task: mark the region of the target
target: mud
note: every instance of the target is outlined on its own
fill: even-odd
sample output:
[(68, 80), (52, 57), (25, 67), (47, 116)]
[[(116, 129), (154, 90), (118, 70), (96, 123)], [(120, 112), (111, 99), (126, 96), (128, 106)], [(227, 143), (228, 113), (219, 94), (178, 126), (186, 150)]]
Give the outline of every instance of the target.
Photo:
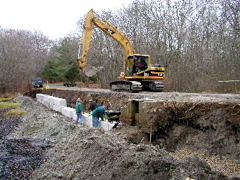
[(19, 116), (7, 116), (2, 115), (8, 110), (0, 109), (0, 118), (1, 116), (0, 124), (0, 180), (11, 179), (29, 179), (31, 175), (33, 170), (40, 166), (45, 160), (45, 152), (48, 147), (50, 147), (49, 143), (43, 139), (23, 138), (17, 138), (11, 139), (6, 136), (13, 132), (18, 125), (22, 122), (22, 118)]
[[(34, 165), (26, 167), (29, 171), (27, 176), (21, 176), (15, 172), (15, 179), (56, 179), (180, 179), (185, 180), (186, 178), (199, 179), (240, 179), (239, 152), (239, 95), (235, 96), (211, 95), (180, 94), (176, 93), (170, 94), (165, 93), (165, 97), (146, 93), (139, 94), (109, 93), (93, 91), (75, 92), (55, 90), (50, 90), (48, 94), (66, 98), (70, 106), (74, 102), (76, 97), (81, 97), (84, 101), (86, 108), (89, 99), (97, 98), (100, 103), (108, 104), (112, 109), (119, 109), (127, 103), (128, 99), (141, 98), (154, 98), (158, 101), (151, 105), (146, 105), (145, 113), (150, 115), (154, 124), (154, 128), (131, 126), (124, 124), (106, 133), (102, 129), (96, 128), (80, 127), (74, 124), (73, 121), (55, 112), (50, 110), (38, 103), (34, 99), (24, 96), (19, 96), (14, 100), (23, 104), (20, 107), (29, 113), (21, 119), (15, 125), (12, 131), (3, 135), (1, 139), (8, 139), (5, 151), (20, 154), (28, 154), (37, 158), (40, 161), (32, 161)], [(30, 147), (28, 148), (19, 148), (21, 153), (16, 153), (13, 147), (18, 145), (14, 143), (20, 143), (19, 147)], [(150, 135), (152, 135), (152, 144), (149, 143)], [(6, 154), (1, 154), (2, 159)], [(27, 171), (23, 169), (22, 174)], [(13, 166), (7, 162), (7, 165)], [(12, 123), (11, 119), (7, 119)]]

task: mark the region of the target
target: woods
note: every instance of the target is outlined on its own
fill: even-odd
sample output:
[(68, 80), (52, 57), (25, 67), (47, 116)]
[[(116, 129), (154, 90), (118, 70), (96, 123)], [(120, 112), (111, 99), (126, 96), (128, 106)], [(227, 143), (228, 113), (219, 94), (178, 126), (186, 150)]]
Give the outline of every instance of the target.
[(20, 91), (24, 90), (28, 87), (31, 82), (31, 79), (36, 76), (40, 76), (43, 69), (47, 62), (50, 55), (50, 49), (53, 43), (52, 41), (45, 37), (42, 33), (36, 32), (32, 32), (24, 30), (11, 30), (13, 29), (8, 30), (0, 29), (0, 65), (1, 63), (0, 70), (0, 90), (4, 93), (10, 91)]
[[(222, 84), (217, 81), (232, 80), (240, 80), (240, 22), (239, 18), (240, 2), (237, 0), (191, 0), (186, 1), (182, 0), (175, 1), (175, 0), (135, 0), (126, 7), (120, 7), (118, 11), (103, 10), (100, 12), (96, 12), (100, 18), (106, 19), (126, 35), (132, 43), (136, 53), (143, 54), (149, 54), (152, 60), (152, 64), (157, 63), (163, 65), (166, 70), (166, 78), (164, 91), (195, 92), (239, 92), (240, 87), (240, 83), (234, 83)], [(43, 76), (45, 80), (64, 80), (72, 76), (72, 72), (78, 78), (80, 77), (79, 72), (75, 70), (78, 51), (78, 44), (81, 34), (84, 17), (80, 17), (78, 23), (79, 31), (56, 42), (46, 37), (41, 32), (31, 32), (24, 30), (10, 30), (0, 28), (0, 91), (20, 91), (26, 89), (31, 79), (36, 76)], [(122, 70), (122, 49), (116, 42), (95, 27), (88, 57), (88, 63), (95, 67), (104, 66), (98, 75), (102, 87), (108, 88), (110, 82), (116, 80)], [(54, 74), (48, 73), (51, 69), (50, 67), (54, 67)]]

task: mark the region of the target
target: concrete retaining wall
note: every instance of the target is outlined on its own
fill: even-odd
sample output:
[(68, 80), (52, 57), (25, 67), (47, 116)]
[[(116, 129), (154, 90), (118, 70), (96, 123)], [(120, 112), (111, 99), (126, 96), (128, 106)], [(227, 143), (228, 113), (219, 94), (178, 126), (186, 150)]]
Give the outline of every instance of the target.
[[(67, 102), (65, 99), (51, 96), (50, 95), (42, 94), (38, 93), (40, 94), (36, 94), (36, 100), (49, 108), (53, 110), (61, 113), (65, 116), (75, 121), (77, 117), (75, 109), (68, 107), (67, 106)], [(105, 131), (109, 131), (115, 125), (114, 121), (113, 123), (106, 121), (99, 121), (99, 127), (102, 127)], [(87, 113), (83, 113), (83, 124), (89, 127), (92, 127), (92, 118), (91, 114)]]

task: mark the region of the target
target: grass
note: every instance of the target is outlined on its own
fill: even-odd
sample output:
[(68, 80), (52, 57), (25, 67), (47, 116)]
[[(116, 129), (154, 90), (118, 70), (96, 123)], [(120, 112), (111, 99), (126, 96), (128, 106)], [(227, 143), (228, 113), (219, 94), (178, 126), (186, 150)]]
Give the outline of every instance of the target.
[(0, 102), (5, 101), (7, 101), (12, 99), (16, 97), (18, 95), (10, 93), (5, 93), (7, 94), (0, 94)]
[(21, 105), (19, 103), (9, 102), (0, 102), (0, 109), (6, 109), (13, 108), (17, 108)]
[(2, 94), (4, 95), (0, 95), (0, 109), (11, 109), (5, 113), (4, 116), (18, 116), (18, 115), (22, 116), (26, 115), (26, 111), (19, 109), (18, 108), (20, 107), (20, 103), (8, 102), (10, 100), (17, 96), (14, 94)]
[(13, 99), (11, 98), (0, 98), (0, 102), (2, 102), (7, 101)]
[(6, 116), (19, 116), (17, 115), (22, 116), (26, 115), (27, 112), (23, 110), (19, 109), (12, 109), (10, 110), (3, 115)]

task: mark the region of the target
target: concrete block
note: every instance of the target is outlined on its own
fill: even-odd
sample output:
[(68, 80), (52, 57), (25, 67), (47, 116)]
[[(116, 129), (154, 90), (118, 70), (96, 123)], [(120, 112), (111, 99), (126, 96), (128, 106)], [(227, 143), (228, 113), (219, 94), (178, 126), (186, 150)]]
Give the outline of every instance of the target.
[(148, 114), (143, 112), (141, 113), (136, 113), (135, 116), (135, 122), (136, 126), (143, 127), (149, 127), (151, 122), (151, 121)]
[(66, 106), (59, 106), (57, 109), (58, 112), (62, 113), (62, 109)]
[(69, 107), (63, 107), (62, 110), (62, 114), (66, 116), (67, 117), (72, 118), (72, 116), (74, 109)]
[(75, 109), (72, 111), (72, 118), (74, 121), (75, 123), (77, 116)]
[(51, 109), (53, 109), (54, 101), (54, 97), (50, 96), (48, 97), (49, 107)]
[(92, 124), (92, 116), (90, 114), (86, 113), (84, 113), (83, 116), (83, 124), (89, 127), (93, 127)]
[[(36, 94), (36, 97), (37, 101), (52, 109), (61, 113), (65, 116), (72, 119), (75, 121), (77, 117), (77, 115), (75, 109), (68, 107), (67, 108), (67, 103), (65, 99), (60, 98), (47, 95), (38, 93), (40, 94)], [(92, 127), (92, 118), (91, 114), (87, 113), (83, 113), (83, 124), (89, 127)], [(103, 128), (105, 131), (109, 131), (113, 127), (115, 123), (111, 123), (107, 121), (99, 121), (99, 126)]]
[(58, 100), (58, 104), (56, 105), (61, 106), (67, 106), (67, 101), (65, 99), (59, 98)]
[(36, 93), (36, 97), (37, 101), (43, 104), (48, 107), (49, 107), (50, 103), (49, 105), (49, 97), (51, 96), (47, 95), (38, 93), (37, 95)]
[(67, 106), (67, 103), (65, 99), (59, 98), (54, 98), (53, 101), (54, 104), (58, 106)]
[(55, 105), (53, 105), (52, 110), (60, 112), (59, 111), (59, 107)]
[(43, 104), (49, 108), (50, 108), (49, 96), (44, 96), (43, 103)]
[(130, 125), (134, 125), (135, 123), (135, 114), (136, 110), (135, 110), (136, 108), (134, 103), (130, 101), (127, 104), (121, 108), (121, 112), (120, 119), (122, 122)]
[(115, 122), (111, 123), (107, 121), (99, 121), (99, 126), (105, 130), (106, 131), (108, 131), (112, 129), (112, 128), (115, 124)]
[(45, 96), (47, 96), (45, 94), (37, 93), (36, 96), (36, 100), (41, 103), (43, 103), (44, 97)]
[(46, 98), (47, 98), (49, 103), (52, 104), (54, 104), (54, 101), (55, 97), (51, 96), (46, 96)]
[(66, 106), (61, 106), (53, 105), (53, 109), (52, 107), (53, 110), (61, 113), (62, 112), (62, 108)]
[(69, 116), (67, 117), (72, 118), (73, 118), (73, 114), (75, 114), (75, 109), (71, 108), (67, 109), (69, 110)]

